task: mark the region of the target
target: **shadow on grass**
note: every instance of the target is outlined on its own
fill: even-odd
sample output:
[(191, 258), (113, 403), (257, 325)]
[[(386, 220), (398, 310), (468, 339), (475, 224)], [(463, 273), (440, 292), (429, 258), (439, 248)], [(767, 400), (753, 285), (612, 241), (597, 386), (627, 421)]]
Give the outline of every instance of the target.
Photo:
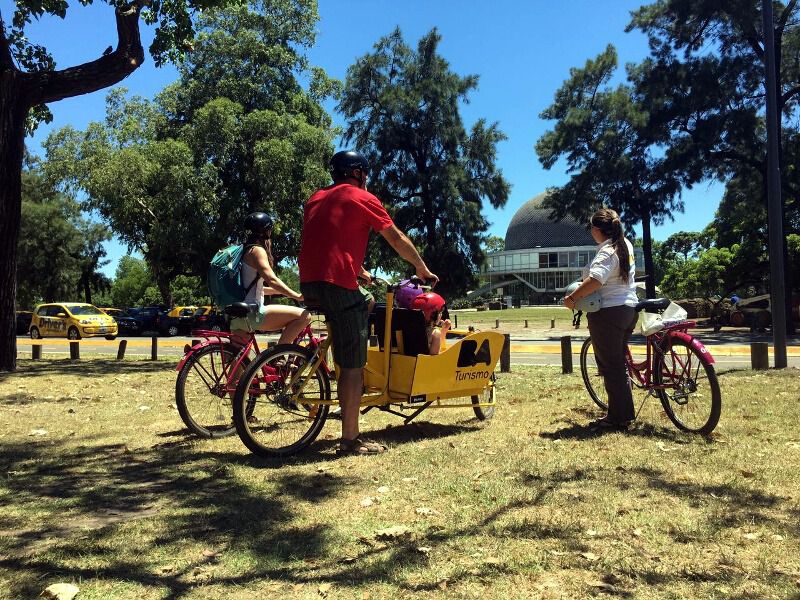
[[(482, 426), (477, 419), (472, 419), (463, 424), (442, 424), (423, 421), (416, 421), (406, 425), (393, 426), (389, 425), (382, 429), (362, 431), (363, 435), (372, 440), (387, 444), (390, 453), (392, 448), (420, 441), (449, 437), (480, 430)], [(229, 461), (257, 468), (279, 469), (284, 468), (288, 465), (303, 465), (341, 460), (335, 453), (339, 443), (338, 435), (333, 439), (318, 439), (307, 449), (295, 455), (281, 459), (275, 459), (260, 457), (251, 454), (247, 455), (232, 455)], [(338, 426), (339, 421), (333, 421)], [(369, 461), (369, 456), (363, 458)]]
[[(635, 423), (627, 430), (623, 432), (619, 431), (593, 428), (589, 424), (571, 423), (557, 430), (540, 432), (539, 436), (546, 439), (577, 440), (589, 440), (602, 436), (615, 434), (619, 435), (645, 437), (651, 439), (655, 438), (665, 440), (677, 444), (687, 443), (687, 435), (673, 429), (661, 427), (650, 423), (640, 422)], [(705, 439), (701, 437), (697, 439)]]
[[(673, 479), (666, 472), (644, 467), (625, 470), (591, 467), (519, 473), (520, 485), (514, 498), (487, 511), (478, 518), (424, 530), (411, 539), (383, 545), (370, 541), (345, 564), (340, 531), (321, 514), (312, 522), (301, 522), (297, 503), (316, 503), (339, 496), (358, 476), (347, 473), (300, 473), (295, 469), (274, 470), (264, 477), (268, 487), (250, 485), (228, 467), (233, 461), (262, 466), (279, 466), (235, 453), (220, 452), (189, 439), (161, 443), (146, 449), (131, 451), (124, 445), (94, 444), (87, 438), (82, 446), (68, 446), (58, 441), (5, 444), (0, 448), (0, 473), (4, 478), (2, 484), (20, 514), (27, 515), (27, 530), (21, 518), (2, 521), (0, 567), (17, 572), (19, 597), (33, 597), (40, 592), (46, 579), (122, 582), (144, 585), (164, 598), (179, 599), (206, 581), (198, 579), (217, 559), (213, 556), (164, 558), (159, 549), (181, 548), (190, 539), (207, 548), (244, 553), (248, 558), (234, 575), (214, 575), (214, 585), (246, 586), (266, 579), (287, 584), (333, 582), (344, 588), (387, 583), (412, 592), (436, 592), (440, 583), (429, 578), (411, 584), (402, 573), (427, 564), (428, 559), (418, 548), (451, 545), (468, 538), (553, 540), (574, 553), (588, 550), (580, 525), (561, 525), (547, 516), (533, 517), (529, 510), (517, 519), (516, 513), (534, 507), (564, 508), (553, 495), (563, 486), (579, 483), (591, 494), (596, 483), (625, 490), (632, 486), (670, 496), (684, 503), (713, 503), (713, 509), (698, 514), (712, 535), (748, 523), (768, 523), (798, 536), (797, 520), (790, 524), (775, 514), (790, 511), (786, 499), (758, 490), (756, 481), (706, 484)], [(468, 421), (463, 424), (441, 425), (425, 422), (368, 432), (371, 437), (397, 445), (424, 439), (441, 438), (480, 429)], [(730, 574), (700, 570), (695, 573), (652, 571), (645, 564), (629, 567), (631, 577), (657, 586), (692, 578), (698, 581), (726, 581)], [(449, 587), (468, 579), (489, 580), (515, 571), (502, 564), (485, 564), (469, 571), (455, 571), (446, 579)], [(149, 518), (156, 533), (145, 542), (131, 540), (129, 551), (120, 548), (120, 535), (132, 520)], [(321, 441), (291, 464), (301, 464), (331, 459), (334, 441)], [(57, 516), (37, 523), (43, 506)], [(542, 436), (564, 437), (575, 426)], [(170, 569), (159, 569), (158, 560), (175, 560)], [(677, 543), (690, 543), (678, 530), (673, 534)], [(81, 562), (63, 559), (79, 555)]]
[(141, 360), (129, 360), (117, 361), (113, 359), (94, 359), (75, 361), (64, 359), (42, 360), (34, 361), (30, 360), (18, 361), (18, 369), (12, 373), (4, 372), (0, 373), (0, 383), (13, 379), (23, 383), (25, 378), (49, 375), (75, 375), (83, 377), (100, 377), (110, 375), (156, 373), (173, 370), (178, 362), (179, 357), (172, 357), (176, 360), (161, 360), (157, 361)]

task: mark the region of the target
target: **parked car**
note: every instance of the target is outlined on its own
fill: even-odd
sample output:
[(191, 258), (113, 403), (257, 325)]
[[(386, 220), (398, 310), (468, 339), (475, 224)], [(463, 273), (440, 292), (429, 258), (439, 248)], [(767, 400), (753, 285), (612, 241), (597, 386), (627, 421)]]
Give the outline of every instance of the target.
[(121, 309), (108, 307), (102, 307), (99, 309), (111, 316), (117, 323), (119, 330), (119, 335), (131, 336), (140, 335), (142, 331), (142, 321), (139, 319), (131, 315), (126, 311)]
[(216, 331), (229, 331), (229, 324), (226, 315), (218, 308), (210, 306), (200, 306), (193, 315), (194, 321), (191, 329), (202, 329)]
[(35, 308), (30, 327), (30, 338), (37, 339), (44, 337), (58, 337), (65, 336), (71, 340), (78, 340), (84, 337), (104, 336), (111, 341), (118, 335), (118, 326), (114, 319), (93, 305), (84, 303), (48, 303), (39, 305)]
[(29, 331), (30, 325), (32, 320), (33, 312), (31, 311), (16, 311), (16, 335), (27, 335)]
[(162, 306), (149, 306), (145, 307), (132, 307), (128, 309), (128, 314), (137, 319), (141, 322), (141, 334), (148, 332), (153, 333), (159, 333), (161, 330), (161, 322), (167, 312), (166, 308)]
[(175, 336), (181, 334), (188, 334), (192, 327), (194, 320), (194, 314), (197, 309), (197, 306), (176, 306), (166, 313), (162, 318), (160, 322), (160, 332), (169, 336)]

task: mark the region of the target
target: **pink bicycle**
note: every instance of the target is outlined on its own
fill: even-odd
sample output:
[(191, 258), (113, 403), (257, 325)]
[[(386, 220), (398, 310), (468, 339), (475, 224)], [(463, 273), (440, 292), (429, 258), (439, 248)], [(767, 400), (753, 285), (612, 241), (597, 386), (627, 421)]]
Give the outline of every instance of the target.
[[(236, 432), (233, 420), (232, 402), (240, 375), (261, 352), (254, 331), (249, 330), (245, 344), (234, 340), (229, 332), (202, 330), (192, 330), (192, 336), (204, 339), (192, 346), (187, 344), (184, 355), (176, 368), (178, 372), (175, 391), (176, 405), (181, 418), (191, 432), (202, 438), (220, 438), (230, 436)], [(286, 374), (279, 373), (279, 367), (266, 363), (262, 365), (260, 380), (265, 384), (282, 381)], [(310, 324), (299, 334), (294, 343), (315, 349), (323, 339), (314, 335)], [(231, 317), (245, 317), (250, 310), (246, 303), (236, 303), (224, 308), (224, 312)], [(326, 362), (322, 368), (330, 375)]]
[[(702, 343), (688, 333), (688, 329), (695, 327), (696, 323), (692, 321), (682, 321), (666, 325), (660, 330), (646, 337), (646, 357), (639, 362), (635, 361), (628, 347), (626, 361), (631, 384), (640, 389), (647, 391), (647, 396), (655, 396), (659, 398), (667, 416), (680, 430), (706, 435), (711, 433), (717, 425), (721, 414), (721, 393), (714, 365), (714, 359)], [(608, 409), (606, 392), (603, 383), (603, 375), (596, 363), (590, 338), (587, 338), (581, 349), (580, 362), (582, 377), (591, 398), (603, 411)], [(636, 311), (662, 312), (671, 302), (663, 298), (640, 301), (636, 307)]]

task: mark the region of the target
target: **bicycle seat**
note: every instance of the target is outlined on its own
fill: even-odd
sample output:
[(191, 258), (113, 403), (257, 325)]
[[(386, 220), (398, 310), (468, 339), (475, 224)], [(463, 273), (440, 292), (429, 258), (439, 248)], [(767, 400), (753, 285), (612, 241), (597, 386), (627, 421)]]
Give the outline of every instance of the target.
[(224, 310), (225, 314), (235, 318), (243, 318), (247, 316), (251, 310), (250, 305), (244, 302), (236, 302), (225, 307)]
[(643, 310), (646, 312), (657, 312), (666, 309), (670, 302), (669, 298), (660, 298), (656, 299), (646, 299), (641, 301), (636, 304), (635, 309), (638, 312)]

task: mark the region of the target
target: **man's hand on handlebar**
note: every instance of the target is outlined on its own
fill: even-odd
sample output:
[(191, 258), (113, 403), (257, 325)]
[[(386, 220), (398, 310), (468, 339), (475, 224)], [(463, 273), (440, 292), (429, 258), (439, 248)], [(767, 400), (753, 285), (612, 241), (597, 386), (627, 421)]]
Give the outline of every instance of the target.
[(431, 272), (425, 265), (416, 269), (416, 276), (418, 277), (427, 283), (430, 283), (431, 288), (435, 287), (439, 280), (438, 276)]

